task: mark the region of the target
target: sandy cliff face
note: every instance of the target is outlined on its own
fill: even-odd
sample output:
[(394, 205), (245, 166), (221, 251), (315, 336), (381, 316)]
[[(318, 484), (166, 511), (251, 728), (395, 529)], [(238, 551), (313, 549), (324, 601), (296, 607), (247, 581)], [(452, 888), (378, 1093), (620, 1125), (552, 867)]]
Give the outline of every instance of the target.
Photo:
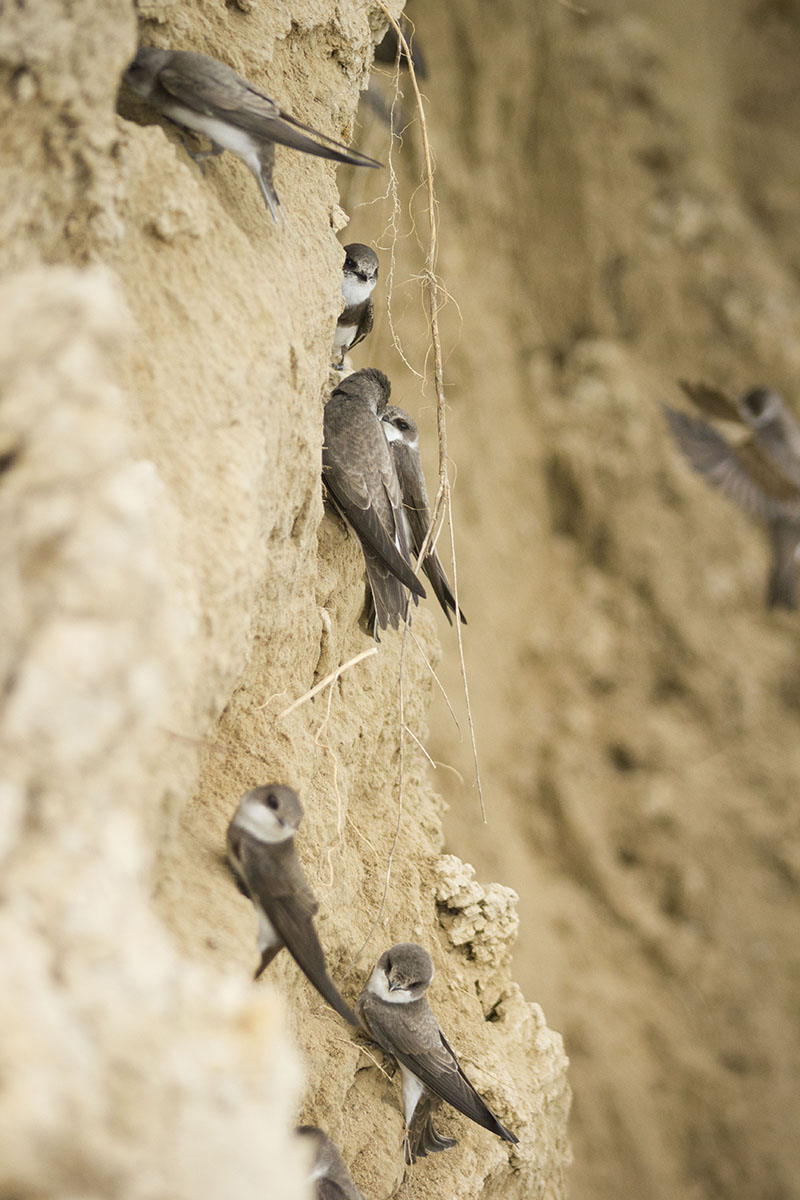
[[(298, 1118), (322, 1124), (338, 1142), (366, 1196), (562, 1196), (568, 1099), (562, 1043), (512, 981), (508, 953), (517, 923), (512, 892), (475, 879), (457, 858), (442, 855), (441, 809), (423, 755), (402, 726), (424, 742), (431, 677), (417, 644), (392, 636), (327, 691), (284, 716), (293, 700), (372, 643), (358, 623), (363, 603), (363, 565), (356, 542), (322, 508), (320, 482), (321, 415), (340, 286), (339, 210), (334, 170), (318, 161), (278, 151), (276, 177), (287, 227), (274, 229), (248, 171), (226, 156), (200, 172), (160, 125), (143, 126), (115, 115), (116, 83), (137, 42), (133, 6), (48, 1), (7, 12), (0, 23), (0, 160), (3, 328), (0, 334), (0, 511), (2, 515), (3, 699), (0, 733), (3, 763), (2, 1044), (0, 1192), (26, 1197), (292, 1197), (308, 1194), (289, 1130)], [(451, 1114), (460, 1149), (420, 1164), (403, 1184), (399, 1086), (323, 1004), (285, 955), (254, 988), (255, 921), (220, 862), (226, 824), (242, 789), (275, 778), (296, 785), (307, 808), (298, 849), (321, 905), (319, 927), (334, 973), (351, 1001), (383, 947), (410, 937), (429, 945), (438, 968), (431, 1001), (479, 1087), (522, 1139), (517, 1153)], [(303, 1), (277, 6), (156, 2), (139, 6), (141, 38), (216, 53), (318, 129), (348, 138), (377, 20), (369, 5)], [(437, 659), (433, 617), (421, 611), (414, 630), (428, 659)]]
[[(386, 297), (408, 362), (423, 373), (428, 338), (418, 282), (425, 233), (416, 131), (392, 155), (398, 210), (389, 173), (349, 172), (279, 150), (275, 178), (288, 222), (277, 232), (245, 167), (225, 156), (199, 172), (168, 133), (127, 102), (115, 116), (116, 81), (138, 38), (132, 6), (40, 0), (0, 18), (0, 490), (3, 639), (0, 1192), (15, 1197), (295, 1197), (305, 1193), (289, 1131), (296, 1118), (322, 1123), (339, 1143), (367, 1200), (391, 1195), (508, 1198), (565, 1195), (566, 1061), (535, 1000), (565, 1035), (575, 1093), (571, 1193), (580, 1200), (796, 1197), (798, 834), (797, 619), (761, 611), (766, 555), (759, 533), (692, 475), (669, 444), (658, 403), (677, 403), (676, 377), (699, 377), (732, 389), (770, 382), (798, 406), (798, 15), (792, 3), (585, 5), (461, 0), (411, 9), (429, 60), (428, 113), (437, 162), (442, 277), (457, 302), (443, 312), (460, 597), (489, 822), (482, 826), (468, 758), (419, 650), (434, 664), (463, 722), (453, 632), (428, 602), (403, 653), (393, 635), (325, 692), (286, 714), (295, 699), (362, 650), (363, 565), (356, 542), (323, 510), (319, 485), (321, 422), (343, 240), (376, 241), (382, 256), (375, 331), (352, 358), (390, 373), (396, 401), (419, 417), (430, 471), (435, 448), (432, 390), (407, 370), (392, 344)], [(219, 862), (226, 822), (242, 789), (274, 777), (296, 785), (307, 808), (298, 850), (321, 905), (319, 930), (349, 1000), (383, 946), (409, 936), (431, 947), (437, 967), (430, 998), (477, 1084), (522, 1139), (518, 1155), (453, 1114), (445, 1121), (461, 1145), (401, 1176), (399, 1090), (282, 956), (254, 988), (254, 916)], [(366, 3), (148, 0), (137, 8), (142, 40), (190, 46), (223, 57), (308, 122), (385, 160), (386, 130), (355, 106), (378, 18)], [(411, 734), (441, 763), (434, 775)]]

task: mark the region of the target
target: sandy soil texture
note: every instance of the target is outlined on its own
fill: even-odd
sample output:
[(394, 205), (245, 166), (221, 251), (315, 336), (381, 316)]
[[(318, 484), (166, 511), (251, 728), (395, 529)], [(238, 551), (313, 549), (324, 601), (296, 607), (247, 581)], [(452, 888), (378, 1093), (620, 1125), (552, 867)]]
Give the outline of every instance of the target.
[[(251, 1200), (306, 1197), (305, 1164), (289, 1132), (296, 1120), (319, 1122), (336, 1139), (366, 1199), (787, 1200), (800, 1196), (797, 1140), (800, 703), (798, 616), (763, 611), (767, 548), (759, 531), (693, 475), (670, 442), (660, 405), (679, 403), (678, 378), (704, 379), (734, 392), (762, 382), (782, 389), (799, 413), (800, 12), (793, 2), (643, 4), (452, 0), (409, 7), (429, 62), (424, 88), (436, 163), (441, 275), (452, 300), (442, 312), (459, 597), (488, 822), (480, 822), (452, 629), (430, 601), (418, 610), (404, 652), (395, 634), (312, 700), (291, 704), (372, 644), (363, 626), (363, 561), (356, 541), (322, 505), (321, 424), (346, 241), (374, 242), (382, 259), (374, 331), (351, 358), (389, 373), (395, 401), (419, 419), (430, 483), (435, 479), (435, 414), (421, 282), (427, 233), (417, 128), (390, 149), (386, 126), (358, 100), (383, 18), (368, 1), (42, 0), (3, 11), (0, 27), (0, 659), (0, 864), (0, 1195), (17, 1200)], [(516, 1152), (451, 1112), (441, 1119), (460, 1147), (403, 1171), (398, 1077), (332, 1015), (284, 954), (254, 988), (255, 919), (220, 862), (226, 825), (242, 789), (277, 777), (296, 786), (307, 809), (297, 848), (321, 907), (317, 923), (335, 976), (352, 1002), (379, 951), (396, 939), (424, 941), (437, 965), (430, 1000), (475, 1082), (522, 1141)], [(170, 131), (116, 91), (138, 38), (220, 56), (305, 121), (391, 164), (382, 174), (344, 170), (279, 149), (275, 174), (287, 225), (274, 228), (247, 168), (227, 155), (197, 168)]]

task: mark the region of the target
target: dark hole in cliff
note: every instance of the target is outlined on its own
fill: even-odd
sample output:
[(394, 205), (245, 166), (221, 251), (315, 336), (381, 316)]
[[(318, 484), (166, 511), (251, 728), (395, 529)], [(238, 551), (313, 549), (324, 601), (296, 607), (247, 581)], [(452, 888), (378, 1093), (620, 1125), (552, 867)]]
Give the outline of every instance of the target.
[(633, 751), (622, 742), (614, 742), (607, 746), (607, 755), (610, 762), (616, 770), (624, 773), (635, 770), (639, 764)]
[(553, 456), (549, 459), (546, 466), (546, 480), (551, 512), (551, 525), (554, 532), (576, 538), (583, 532), (586, 526), (586, 517), (584, 500), (572, 466), (562, 458)]
[(499, 1009), (500, 1001), (499, 998), (486, 1014), (485, 1019), (488, 1022), (495, 1023), (500, 1020), (500, 1016)]
[(685, 699), (689, 694), (689, 689), (685, 682), (676, 675), (670, 674), (665, 674), (655, 680), (651, 692), (651, 696), (654, 703), (666, 703), (674, 699)]
[(617, 681), (605, 675), (594, 675), (587, 682), (587, 686), (590, 693), (595, 696), (603, 696), (608, 695), (617, 690)]
[(20, 451), (19, 447), (15, 447), (0, 453), (0, 477), (14, 466), (19, 457)]

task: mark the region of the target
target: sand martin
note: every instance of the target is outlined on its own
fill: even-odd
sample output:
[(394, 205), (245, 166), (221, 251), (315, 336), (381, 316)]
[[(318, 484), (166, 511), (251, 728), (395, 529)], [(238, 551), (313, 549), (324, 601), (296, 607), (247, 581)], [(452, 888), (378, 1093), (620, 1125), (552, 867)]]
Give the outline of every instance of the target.
[(382, 372), (374, 368), (367, 368), (346, 377), (334, 391), (324, 411), (323, 478), (334, 503), (353, 527), (362, 546), (375, 615), (374, 634), (391, 624), (395, 628), (407, 614), (409, 588), (415, 597), (426, 595), (424, 588), (413, 572), (402, 507), (402, 495), (389, 445), (378, 413), (384, 409), (390, 394), (390, 382)]
[(378, 257), (371, 248), (361, 243), (353, 243), (344, 247), (345, 255), (342, 289), (345, 306), (338, 320), (334, 340), (334, 366), (341, 369), (345, 354), (366, 337), (373, 327), (373, 302), (371, 294), (376, 284), (378, 275)]
[(734, 401), (715, 389), (702, 384), (682, 382), (681, 386), (694, 405), (707, 416), (736, 423), (745, 434), (744, 439), (732, 444), (704, 420), (664, 407), (673, 436), (694, 468), (746, 512), (766, 525), (771, 540), (772, 560), (768, 581), (766, 601), (769, 607), (797, 608), (797, 576), (800, 545), (800, 426), (777, 393), (767, 388), (752, 389)]
[(295, 119), (226, 64), (200, 53), (142, 46), (123, 74), (123, 83), (135, 94), (171, 122), (208, 138), (212, 144), (212, 150), (192, 157), (204, 157), (230, 150), (239, 156), (256, 178), (270, 212), (275, 220), (279, 220), (279, 200), (272, 181), (275, 143), (335, 161), (370, 167), (381, 165)]
[(387, 950), (379, 959), (357, 1001), (356, 1008), (366, 1030), (375, 1041), (399, 1062), (403, 1080), (403, 1106), (406, 1125), (405, 1156), (409, 1164), (428, 1154), (444, 1150), (457, 1144), (454, 1139), (444, 1137), (434, 1129), (433, 1117), (442, 1099), (475, 1122), (509, 1142), (518, 1143), (518, 1138), (499, 1121), (468, 1080), (452, 1048), (447, 1041), (424, 995), (433, 978), (434, 970), (430, 954), (422, 947), (413, 943), (400, 943)]
[[(387, 405), (381, 416), (390, 445), (403, 497), (403, 512), (407, 522), (407, 538), (417, 558), (430, 524), (430, 514), (428, 497), (419, 449), (419, 435), (417, 425), (409, 415), (397, 406)], [(422, 565), (448, 620), (452, 624), (451, 612), (456, 612), (455, 599), (436, 549), (429, 549)], [(467, 624), (466, 619), (459, 608), (461, 623)]]
[(333, 1009), (352, 1025), (359, 1024), (328, 974), (324, 954), (313, 924), (313, 918), (319, 907), (308, 885), (294, 846), (294, 839), (304, 813), (296, 793), (287, 786), (273, 784), (254, 788), (244, 794), (227, 831), (228, 860), (240, 890), (253, 902), (258, 918), (258, 943), (262, 957), (255, 975), (257, 980), (284, 945), (309, 980)]
[(295, 1132), (314, 1146), (314, 1158), (311, 1179), (315, 1187), (316, 1200), (364, 1200), (362, 1193), (355, 1185), (347, 1169), (337, 1148), (322, 1130), (314, 1126), (300, 1126)]

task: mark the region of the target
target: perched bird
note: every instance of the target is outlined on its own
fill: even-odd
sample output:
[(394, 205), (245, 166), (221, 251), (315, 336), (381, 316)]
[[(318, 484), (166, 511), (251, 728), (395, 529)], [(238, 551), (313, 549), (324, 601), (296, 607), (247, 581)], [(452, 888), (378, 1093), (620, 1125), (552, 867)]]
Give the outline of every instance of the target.
[(284, 945), (313, 985), (333, 1009), (352, 1025), (359, 1023), (329, 976), (323, 951), (313, 925), (318, 906), (308, 885), (294, 846), (294, 839), (303, 815), (303, 809), (295, 792), (288, 786), (273, 784), (254, 788), (244, 794), (226, 833), (228, 861), (240, 890), (253, 902), (258, 918), (258, 943), (262, 959), (254, 976), (257, 980)]
[(345, 354), (366, 337), (373, 327), (374, 312), (371, 294), (377, 282), (379, 265), (377, 256), (371, 248), (361, 243), (352, 243), (344, 247), (346, 257), (344, 262), (342, 290), (345, 306), (337, 322), (334, 340), (334, 366), (342, 368)]
[(693, 467), (747, 513), (765, 524), (771, 541), (772, 557), (766, 599), (768, 607), (796, 608), (798, 560), (800, 549), (800, 426), (778, 394), (768, 388), (755, 388), (734, 401), (707, 385), (683, 382), (681, 386), (695, 406), (707, 416), (736, 422), (747, 436), (734, 446), (704, 420), (665, 407), (665, 413), (675, 439)]
[(317, 1127), (307, 1125), (298, 1127), (295, 1132), (313, 1145), (315, 1155), (311, 1178), (315, 1186), (316, 1200), (364, 1200), (362, 1193), (355, 1185), (337, 1148), (322, 1130)]
[(346, 377), (334, 391), (324, 410), (323, 479), (335, 504), (356, 532), (364, 554), (368, 581), (374, 608), (374, 636), (389, 624), (397, 629), (400, 618), (405, 618), (408, 606), (408, 588), (415, 597), (426, 595), (424, 588), (413, 572), (402, 504), (402, 495), (389, 445), (378, 413), (385, 408), (391, 390), (388, 378), (376, 368), (367, 368)]
[(277, 223), (279, 214), (279, 200), (273, 184), (274, 147), (276, 143), (331, 160), (374, 168), (381, 164), (347, 147), (292, 117), (226, 64), (200, 53), (142, 46), (123, 74), (123, 82), (132, 92), (173, 123), (208, 138), (212, 144), (211, 151), (193, 155), (197, 159), (230, 150), (239, 156), (256, 178), (268, 208)]
[[(417, 425), (409, 415), (397, 406), (387, 405), (381, 417), (390, 446), (403, 498), (403, 511), (407, 524), (407, 537), (417, 559), (430, 524), (430, 514), (428, 497), (419, 449), (419, 435)], [(456, 602), (436, 549), (429, 547), (422, 564), (423, 569), (431, 584), (448, 620), (452, 624), (451, 612), (456, 613)], [(462, 624), (468, 623), (459, 607), (458, 612)]]
[(507, 1141), (517, 1144), (519, 1139), (501, 1123), (470, 1083), (445, 1037), (424, 995), (433, 978), (434, 970), (430, 954), (422, 947), (413, 943), (400, 943), (385, 951), (378, 961), (358, 999), (356, 1009), (368, 1034), (400, 1064), (403, 1081), (403, 1106), (406, 1125), (405, 1156), (409, 1164), (428, 1154), (444, 1150), (458, 1144), (454, 1139), (444, 1137), (434, 1129), (433, 1116), (443, 1099), (472, 1120)]

